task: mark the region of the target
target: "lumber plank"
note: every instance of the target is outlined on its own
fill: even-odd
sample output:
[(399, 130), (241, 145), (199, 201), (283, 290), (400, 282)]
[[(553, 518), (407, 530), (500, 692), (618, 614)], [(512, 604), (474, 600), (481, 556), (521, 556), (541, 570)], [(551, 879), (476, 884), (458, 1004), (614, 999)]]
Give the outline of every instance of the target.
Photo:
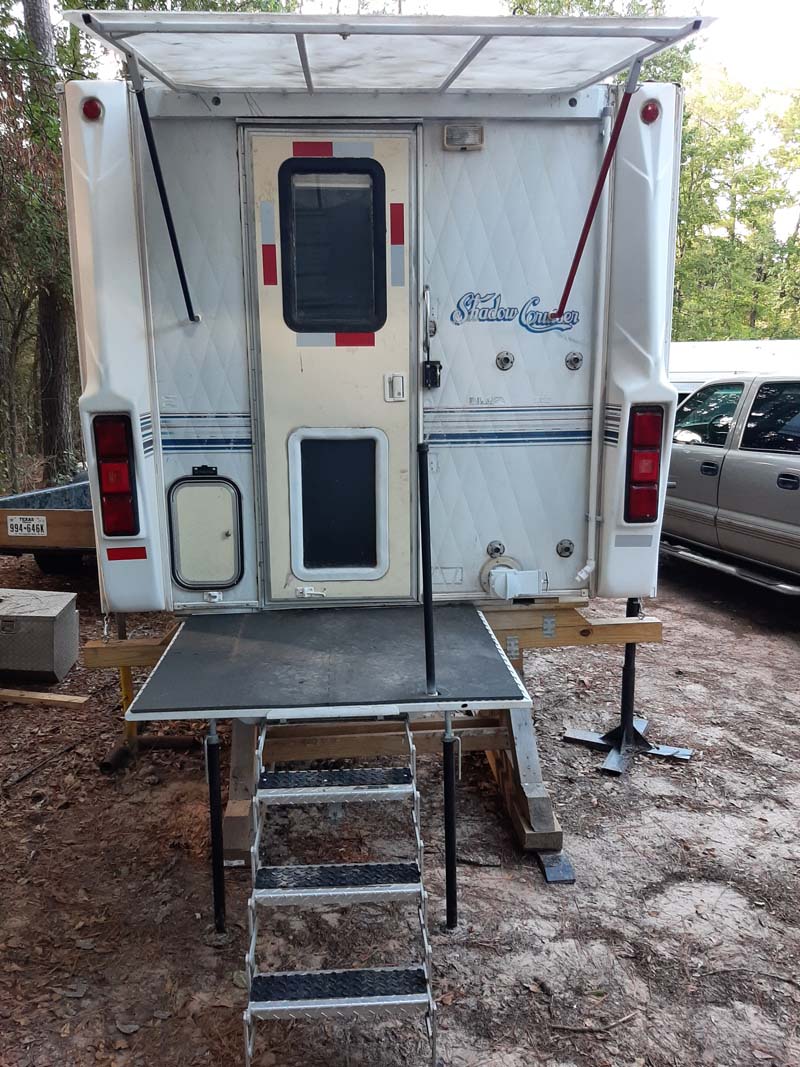
[(494, 633), (505, 650), (507, 638), (517, 638), (520, 649), (527, 649), (568, 646), (637, 643), (658, 643), (662, 641), (663, 629), (661, 621), (654, 618), (611, 619), (583, 619), (579, 624), (556, 625), (554, 636), (545, 636), (541, 629), (528, 627), (496, 629)]
[(155, 637), (87, 641), (82, 648), (83, 663), (86, 668), (100, 669), (119, 667), (142, 667), (155, 666), (170, 641), (181, 624), (176, 622), (162, 635)]
[(1, 688), (0, 693), (0, 702), (8, 702), (22, 704), (44, 704), (53, 706), (74, 707), (84, 706), (89, 701), (89, 697), (79, 695)]
[[(95, 540), (92, 511), (87, 509), (28, 509), (21, 507), (16, 510), (5, 509), (5, 514), (0, 510), (0, 547), (5, 547), (26, 550), (76, 549), (93, 550), (95, 546)], [(6, 518), (10, 513), (45, 518), (47, 525), (47, 535), (30, 537), (12, 536), (8, 534)]]
[[(268, 734), (264, 750), (264, 759), (270, 762), (287, 762), (311, 760), (369, 757), (384, 755), (403, 755), (407, 753), (407, 745), (404, 731), (387, 732), (344, 733), (337, 735), (291, 737)], [(509, 740), (507, 729), (496, 726), (490, 727), (460, 729), (456, 731), (461, 741), (462, 751), (494, 751), (508, 748)], [(417, 752), (423, 754), (441, 754), (444, 729), (441, 725), (438, 730), (427, 730), (414, 733), (414, 741)]]
[(518, 605), (484, 611), (485, 617), (492, 629), (512, 629), (518, 627), (529, 629), (541, 629), (544, 624), (545, 617), (555, 618), (556, 626), (576, 624), (586, 621), (576, 607), (562, 605), (545, 608), (523, 605)]

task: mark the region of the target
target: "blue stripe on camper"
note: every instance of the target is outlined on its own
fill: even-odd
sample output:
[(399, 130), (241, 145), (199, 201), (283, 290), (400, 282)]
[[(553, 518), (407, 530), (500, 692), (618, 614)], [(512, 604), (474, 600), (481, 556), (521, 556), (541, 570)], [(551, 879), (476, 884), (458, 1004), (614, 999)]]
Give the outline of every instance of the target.
[(433, 444), (467, 445), (478, 444), (496, 445), (539, 444), (582, 444), (591, 442), (591, 433), (586, 431), (555, 430), (535, 431), (498, 431), (490, 432), (432, 433), (427, 436), (428, 441)]

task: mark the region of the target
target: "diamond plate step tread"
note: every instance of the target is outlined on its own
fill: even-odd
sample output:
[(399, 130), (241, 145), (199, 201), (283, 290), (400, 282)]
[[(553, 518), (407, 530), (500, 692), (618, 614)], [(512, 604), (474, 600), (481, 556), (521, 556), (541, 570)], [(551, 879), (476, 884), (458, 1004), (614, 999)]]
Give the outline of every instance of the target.
[(393, 885), (418, 885), (420, 881), (420, 872), (416, 862), (397, 862), (393, 863), (366, 863), (262, 867), (256, 872), (255, 890), (331, 889)]
[(372, 788), (395, 785), (409, 785), (413, 782), (410, 767), (394, 767), (392, 768), (365, 768), (261, 772), (258, 785), (259, 790), (273, 790), (365, 787)]
[(399, 968), (371, 968), (354, 970), (311, 972), (296, 972), (254, 975), (251, 983), (250, 1003), (254, 1004), (338, 1000), (353, 1000), (405, 996), (427, 996), (427, 986), (424, 968), (420, 966)]

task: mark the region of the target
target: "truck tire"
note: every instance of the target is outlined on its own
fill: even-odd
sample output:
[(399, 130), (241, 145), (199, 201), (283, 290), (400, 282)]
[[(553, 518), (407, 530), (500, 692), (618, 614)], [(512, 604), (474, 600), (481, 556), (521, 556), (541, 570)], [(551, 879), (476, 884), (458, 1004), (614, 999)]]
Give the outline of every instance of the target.
[(75, 551), (40, 550), (33, 552), (34, 560), (43, 574), (57, 576), (74, 576), (80, 574), (84, 571), (84, 553)]

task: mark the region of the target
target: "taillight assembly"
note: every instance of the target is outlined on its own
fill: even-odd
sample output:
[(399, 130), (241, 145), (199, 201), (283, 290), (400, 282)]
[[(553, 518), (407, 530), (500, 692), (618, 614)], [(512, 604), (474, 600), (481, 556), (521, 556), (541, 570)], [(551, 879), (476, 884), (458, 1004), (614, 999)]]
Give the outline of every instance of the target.
[(93, 429), (101, 497), (101, 509), (103, 532), (110, 536), (131, 536), (139, 533), (139, 525), (136, 492), (132, 429), (129, 416), (122, 414), (94, 416)]
[(625, 505), (625, 521), (632, 523), (650, 523), (657, 521), (658, 513), (660, 472), (663, 437), (664, 411), (660, 406), (640, 406), (631, 407), (628, 436), (628, 458)]

